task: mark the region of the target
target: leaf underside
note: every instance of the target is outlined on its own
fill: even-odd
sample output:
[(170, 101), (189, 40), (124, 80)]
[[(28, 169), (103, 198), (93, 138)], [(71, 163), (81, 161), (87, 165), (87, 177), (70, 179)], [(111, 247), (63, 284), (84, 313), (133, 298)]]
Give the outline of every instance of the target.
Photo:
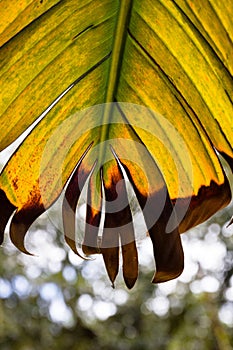
[[(148, 232), (152, 241), (156, 266), (153, 282), (162, 282), (179, 276), (183, 269), (183, 251), (179, 234), (201, 223), (229, 203), (231, 196), (230, 187), (224, 170), (219, 159), (219, 154), (223, 156), (233, 171), (233, 153), (231, 141), (233, 136), (233, 24), (232, 20), (233, 4), (231, 0), (220, 1), (208, 0), (131, 0), (120, 1), (114, 0), (60, 0), (11, 2), (4, 0), (0, 2), (0, 12), (3, 19), (0, 25), (0, 73), (1, 81), (0, 124), (1, 130), (0, 149), (4, 150), (38, 119), (37, 123), (6, 164), (0, 175), (0, 239), (2, 243), (6, 224), (11, 216), (10, 231), (11, 240), (23, 252), (28, 253), (24, 244), (24, 238), (31, 224), (56, 201), (65, 187), (62, 213), (66, 241), (77, 255), (79, 243), (85, 255), (101, 253), (110, 279), (113, 284), (118, 272), (120, 248), (122, 253), (122, 267), (124, 279), (128, 288), (132, 288), (138, 277), (138, 259), (134, 224), (127, 187), (129, 181), (143, 213)], [(76, 210), (82, 191), (87, 185), (86, 212), (86, 226), (83, 242), (76, 241)], [(101, 238), (99, 228), (104, 214), (103, 232)]]

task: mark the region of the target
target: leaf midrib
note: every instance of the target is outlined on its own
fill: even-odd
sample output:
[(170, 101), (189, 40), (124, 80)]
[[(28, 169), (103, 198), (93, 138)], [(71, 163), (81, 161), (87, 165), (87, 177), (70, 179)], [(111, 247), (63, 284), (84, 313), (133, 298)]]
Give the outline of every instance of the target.
[(120, 1), (119, 14), (116, 22), (115, 37), (113, 44), (112, 57), (110, 66), (109, 71), (106, 93), (105, 102), (106, 103), (102, 119), (102, 124), (100, 136), (100, 145), (99, 160), (101, 165), (104, 158), (105, 151), (104, 146), (104, 142), (107, 138), (109, 129), (109, 123), (111, 119), (111, 114), (113, 105), (111, 104), (115, 99), (115, 93), (118, 85), (119, 77), (119, 73), (121, 68), (126, 36), (127, 30), (127, 24), (130, 17), (131, 9), (133, 0), (123, 0), (125, 1)]

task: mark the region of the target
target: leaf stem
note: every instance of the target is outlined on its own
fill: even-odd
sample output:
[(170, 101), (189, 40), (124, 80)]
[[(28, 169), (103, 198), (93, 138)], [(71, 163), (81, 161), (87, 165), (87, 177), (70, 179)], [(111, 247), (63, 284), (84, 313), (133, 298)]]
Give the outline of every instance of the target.
[[(117, 21), (114, 40), (112, 53), (112, 57), (109, 71), (109, 75), (107, 88), (105, 102), (108, 103), (114, 102), (115, 93), (117, 86), (119, 78), (119, 72), (121, 67), (122, 61), (122, 57), (124, 49), (124, 45), (127, 32), (127, 26), (130, 15), (131, 10), (132, 0), (121, 0), (120, 3), (119, 13)], [(102, 122), (102, 126), (100, 138), (100, 144), (106, 140), (109, 128), (109, 122), (111, 118), (112, 106), (107, 104), (104, 109)], [(104, 160), (103, 159), (103, 153), (104, 149), (102, 149), (100, 153), (100, 161)]]
[(109, 75), (108, 86), (106, 96), (106, 103), (114, 101), (114, 96), (117, 85), (119, 78), (119, 70), (122, 62), (121, 61), (124, 49), (125, 37), (126, 37), (128, 20), (130, 15), (131, 9), (132, 0), (121, 0), (120, 5), (119, 14), (116, 26), (115, 36), (114, 41)]

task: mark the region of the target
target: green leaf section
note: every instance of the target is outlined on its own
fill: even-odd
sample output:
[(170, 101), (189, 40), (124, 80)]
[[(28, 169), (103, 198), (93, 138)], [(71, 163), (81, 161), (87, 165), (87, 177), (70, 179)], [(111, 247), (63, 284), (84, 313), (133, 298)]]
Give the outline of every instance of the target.
[[(70, 86), (112, 51), (113, 32), (115, 27), (117, 8), (117, 2), (109, 1), (96, 1), (94, 7), (91, 1), (63, 1), (46, 12), (17, 35), (2, 48), (0, 53), (1, 83), (1, 89), (2, 101), (0, 109), (1, 117), (0, 125), (5, 131), (0, 144), (1, 149), (5, 148), (15, 139), (43, 112), (50, 106), (52, 102)], [(90, 101), (89, 105), (94, 104), (99, 101)]]
[(60, 2), (60, 0), (45, 0), (47, 1), (39, 0), (31, 0), (11, 1), (1, 0), (0, 3), (1, 10), (0, 33), (0, 47), (7, 42), (16, 35), (27, 26), (47, 11)]

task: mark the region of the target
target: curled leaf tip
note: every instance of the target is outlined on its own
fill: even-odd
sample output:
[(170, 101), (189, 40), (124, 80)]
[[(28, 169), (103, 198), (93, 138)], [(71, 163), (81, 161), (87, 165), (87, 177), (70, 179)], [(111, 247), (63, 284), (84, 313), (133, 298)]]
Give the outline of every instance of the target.
[(181, 269), (177, 271), (175, 271), (175, 270), (171, 272), (172, 271), (162, 271), (156, 272), (152, 280), (152, 283), (160, 283), (169, 281), (176, 278), (180, 276), (183, 271), (183, 267), (181, 267)]
[(71, 239), (69, 236), (65, 235), (65, 240), (66, 242), (75, 254), (84, 260), (89, 260), (89, 258), (82, 256), (78, 251), (76, 245), (75, 240)]
[(114, 284), (114, 282), (118, 273), (119, 267), (119, 247), (115, 247), (113, 248), (104, 248), (102, 249), (102, 253), (105, 265), (110, 281)]
[[(123, 275), (125, 283), (128, 289), (131, 289), (135, 284), (137, 280), (138, 276), (138, 257), (136, 244), (133, 236), (133, 240), (126, 244), (122, 244), (124, 243), (124, 239), (122, 239), (122, 237), (127, 236), (129, 237), (128, 232), (124, 232), (125, 234), (121, 233), (121, 240), (122, 247), (123, 267)], [(130, 225), (133, 228), (132, 224)], [(133, 233), (133, 231), (130, 232)]]
[(35, 255), (31, 253), (26, 249), (24, 242), (25, 234), (26, 236), (25, 227), (23, 226), (22, 225), (20, 229), (18, 225), (11, 224), (10, 229), (10, 237), (13, 244), (22, 252), (28, 255), (33, 256)]
[(79, 161), (77, 166), (70, 178), (69, 182), (65, 191), (65, 195), (63, 200), (62, 209), (62, 213), (64, 233), (65, 239), (67, 243), (74, 252), (74, 253), (85, 260), (88, 260), (88, 258), (83, 258), (77, 250), (75, 237), (76, 225), (76, 210), (77, 206), (81, 193), (91, 171), (90, 169), (85, 169), (82, 162), (84, 158), (92, 146), (92, 142), (84, 153)]
[(128, 289), (132, 289), (134, 286), (136, 282), (137, 278), (124, 278), (125, 283)]
[(0, 246), (3, 242), (4, 238), (4, 234), (5, 228), (7, 224), (10, 217), (16, 208), (15, 206), (11, 204), (11, 203), (8, 199), (4, 191), (0, 189), (0, 230)]
[(29, 229), (32, 224), (44, 211), (45, 210), (43, 206), (39, 203), (34, 203), (29, 207), (23, 208), (15, 212), (11, 221), (10, 228), (10, 237), (13, 244), (22, 252), (28, 255), (34, 255), (29, 252), (26, 248), (24, 244), (25, 237)]

